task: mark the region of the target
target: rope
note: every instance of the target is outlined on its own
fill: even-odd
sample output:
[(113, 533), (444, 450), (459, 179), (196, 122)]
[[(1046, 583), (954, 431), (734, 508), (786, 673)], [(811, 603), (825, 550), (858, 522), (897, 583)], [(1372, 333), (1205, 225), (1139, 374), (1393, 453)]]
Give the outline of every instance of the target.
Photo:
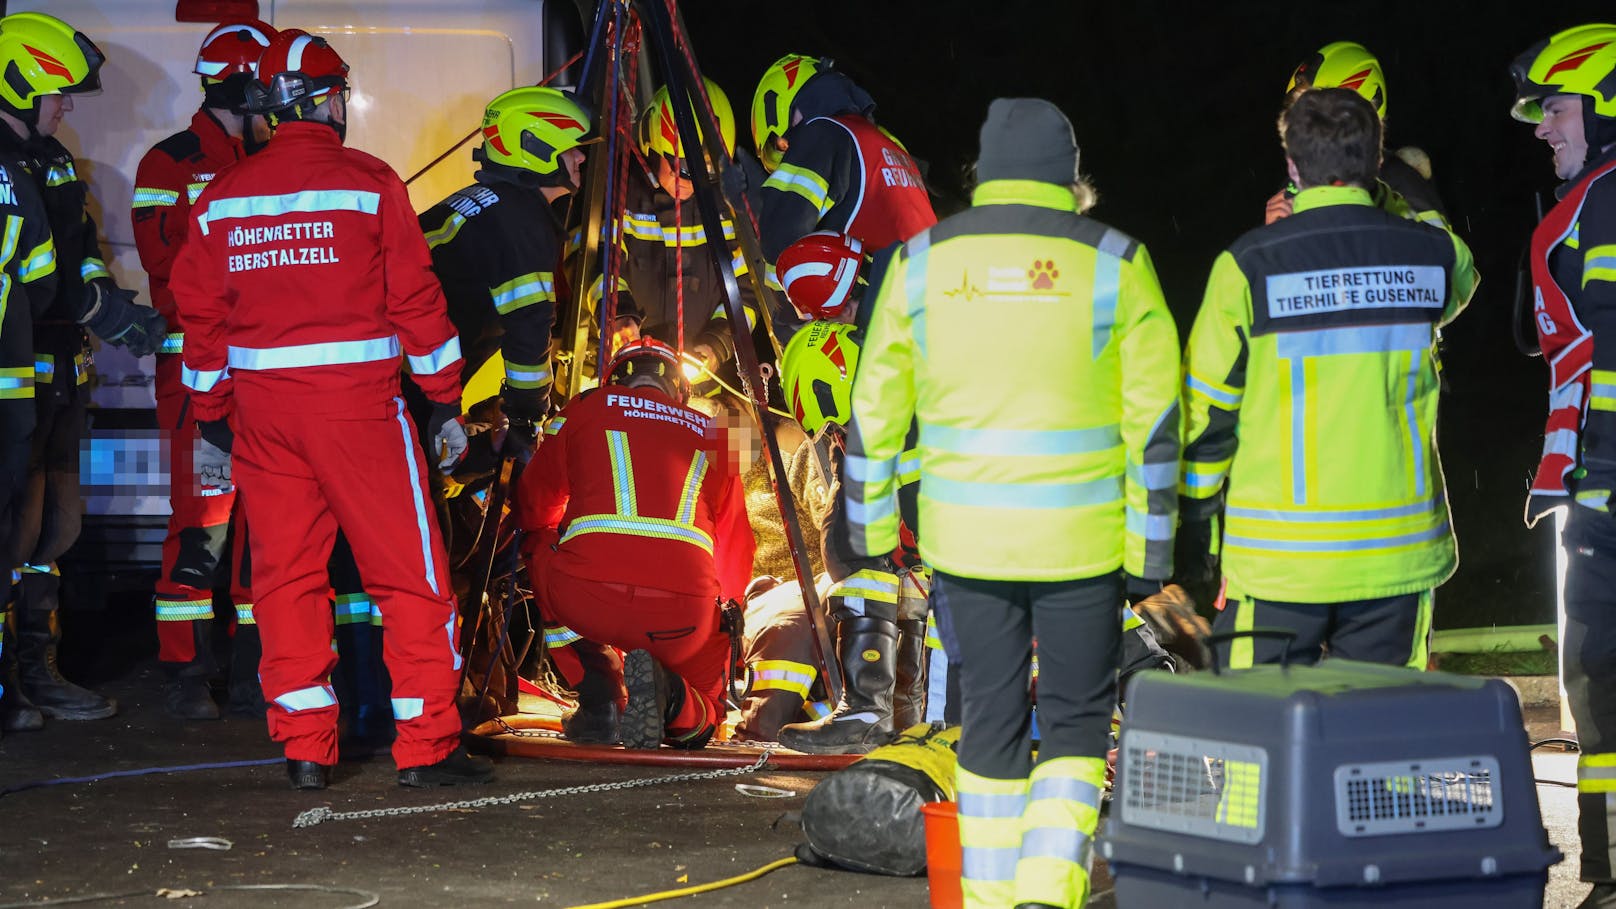
[[(621, 139), (620, 153), (610, 161), (616, 183), (616, 207), (610, 210), (611, 228), (609, 235), (615, 238), (609, 272), (603, 280), (610, 287), (606, 304), (608, 315), (605, 325), (615, 331), (618, 313), (619, 285), (624, 266), (624, 257), (626, 252), (622, 214), (627, 202), (628, 176), (630, 161), (637, 158), (642, 160), (635, 135), (635, 115), (630, 105), (621, 99), (618, 105), (620, 110), (615, 127)], [(640, 44), (640, 26), (637, 12), (630, 7), (628, 14), (629, 23), (624, 52), (628, 62), (626, 85), (618, 86), (621, 91), (621, 98), (631, 101), (637, 97), (638, 51)], [(604, 358), (599, 368), (604, 370)]]
[[(406, 186), (410, 185), (474, 138), (481, 134), (480, 127), (471, 132), (419, 170), (403, 181)], [(581, 50), (535, 84), (539, 86), (545, 86), (583, 56), (584, 52)]]
[(110, 772), (88, 776), (32, 781), (0, 788), (0, 797), (31, 789), (62, 785), (72, 785), (97, 782), (111, 779), (218, 769), (228, 769), (271, 765), (283, 763), (283, 758), (264, 759), (156, 767)]
[(792, 856), (774, 861), (751, 871), (715, 882), (678, 889), (658, 892), (611, 901), (573, 906), (567, 909), (625, 909), (643, 904), (679, 898), (709, 892), (755, 880), (773, 871), (798, 863), (796, 856)]

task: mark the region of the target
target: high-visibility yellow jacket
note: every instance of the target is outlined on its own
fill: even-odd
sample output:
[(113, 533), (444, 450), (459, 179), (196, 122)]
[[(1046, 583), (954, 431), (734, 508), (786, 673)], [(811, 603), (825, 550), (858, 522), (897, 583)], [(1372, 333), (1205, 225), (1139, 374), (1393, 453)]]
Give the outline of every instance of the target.
[(973, 207), (910, 239), (898, 250), (880, 286), (854, 385), (843, 487), (855, 550), (868, 554), (889, 553), (897, 543), (900, 460), (912, 417), (919, 421), (919, 547), (927, 565), (949, 574), (984, 579), (1053, 581), (1093, 577), (1120, 569), (1151, 581), (1169, 576), (1177, 505), (1174, 478), (1179, 458), (1178, 338), (1146, 249), (1121, 232), (1079, 214), (1069, 188), (1041, 182), (1007, 180), (986, 182), (975, 191)]
[(1252, 597), (1290, 602), (1338, 602), (1403, 594), (1433, 588), (1452, 576), (1457, 557), (1435, 440), (1438, 382), (1434, 350), (1435, 332), (1467, 304), (1478, 282), (1470, 251), (1456, 235), (1376, 209), (1366, 191), (1351, 187), (1315, 187), (1298, 194), (1292, 216), (1246, 234), (1216, 260), (1186, 352), (1184, 405), (1187, 425), (1183, 484), (1186, 518), (1210, 515), (1227, 495), (1222, 569), (1232, 585)]

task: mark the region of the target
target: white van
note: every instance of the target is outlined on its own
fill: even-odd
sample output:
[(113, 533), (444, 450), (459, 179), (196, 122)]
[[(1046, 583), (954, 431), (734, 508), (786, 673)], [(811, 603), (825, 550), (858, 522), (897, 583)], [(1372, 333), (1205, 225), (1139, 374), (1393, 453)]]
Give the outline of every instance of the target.
[[(295, 27), (328, 37), (352, 69), (347, 144), (381, 157), (410, 182), (412, 203), (421, 211), (472, 180), (471, 141), (434, 165), (434, 161), (477, 130), (485, 102), (504, 90), (539, 82), (584, 45), (583, 16), (576, 0), (155, 0), (0, 0), (4, 12), (40, 11), (61, 18), (91, 38), (107, 56), (100, 95), (80, 98), (58, 136), (76, 155), (80, 174), (88, 179), (107, 260), (122, 286), (146, 289), (134, 243), (129, 210), (138, 160), (158, 141), (187, 126), (201, 99), (198, 78), (191, 71), (202, 36), (222, 18), (258, 17), (279, 28)], [(91, 582), (78, 599), (93, 598), (109, 576), (146, 574), (157, 566), (168, 513), (166, 464), (161, 455), (154, 413), (154, 359), (139, 361), (116, 348), (98, 349), (92, 430), (81, 463), (86, 509), (85, 533), (69, 557), (70, 577)], [(579, 68), (576, 64), (551, 84), (570, 86)]]

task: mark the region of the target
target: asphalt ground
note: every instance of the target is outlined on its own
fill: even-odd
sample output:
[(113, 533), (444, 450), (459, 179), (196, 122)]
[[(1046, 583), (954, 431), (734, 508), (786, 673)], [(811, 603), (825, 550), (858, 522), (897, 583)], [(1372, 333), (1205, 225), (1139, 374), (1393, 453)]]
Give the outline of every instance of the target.
[[(360, 820), (332, 820), (307, 829), (293, 829), (292, 820), (306, 809), (327, 806), (335, 811), (390, 810), (573, 786), (643, 780), (683, 771), (513, 758), (501, 760), (496, 781), (487, 786), (429, 791), (401, 789), (386, 756), (341, 765), (331, 788), (316, 794), (290, 791), (280, 764), (129, 777), (29, 789), (0, 796), (0, 905), (133, 892), (143, 895), (94, 902), (90, 905), (335, 909), (364, 904), (356, 893), (225, 889), (248, 886), (311, 885), (375, 893), (382, 907), (526, 905), (577, 906), (699, 884), (733, 876), (791, 854), (803, 837), (793, 817), (820, 773), (769, 773)], [(260, 720), (232, 718), (210, 723), (184, 723), (167, 717), (161, 708), (162, 677), (153, 660), (112, 651), (72, 653), (67, 665), (120, 701), (120, 715), (104, 722), (50, 724), (45, 731), (0, 739), (0, 790), (28, 782), (188, 764), (279, 758)], [(751, 882), (684, 900), (683, 905), (726, 907), (814, 906), (924, 907), (929, 899), (925, 879), (903, 879), (791, 866)], [(1573, 790), (1546, 783), (1538, 787), (1545, 825), (1555, 845), (1572, 857), (1553, 869), (1545, 907), (1574, 907), (1587, 888), (1575, 882), (1575, 803)], [(1576, 755), (1544, 748), (1534, 757), (1539, 779), (1573, 781)], [(1556, 734), (1558, 723), (1551, 709), (1532, 709), (1526, 718), (1533, 741)], [(778, 800), (747, 797), (734, 788), (739, 781), (784, 789), (795, 794)], [(1097, 866), (1092, 907), (1112, 909), (1111, 881)], [(175, 848), (170, 841), (211, 836), (229, 841), (230, 849)], [(150, 896), (161, 888), (202, 891), (204, 895), (170, 900)]]

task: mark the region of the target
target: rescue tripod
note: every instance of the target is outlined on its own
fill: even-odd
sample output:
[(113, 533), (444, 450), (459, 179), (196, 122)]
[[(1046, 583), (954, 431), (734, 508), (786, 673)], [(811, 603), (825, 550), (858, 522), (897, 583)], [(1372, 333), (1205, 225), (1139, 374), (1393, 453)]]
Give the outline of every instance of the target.
[[(622, 209), (630, 167), (637, 163), (632, 105), (642, 53), (648, 53), (669, 93), (681, 148), (706, 152), (686, 156), (701, 224), (708, 238), (724, 237), (722, 213), (728, 206), (757, 300), (769, 301), (774, 293), (762, 280), (766, 267), (750, 207), (742, 198), (731, 203), (720, 190), (721, 171), (736, 167), (722, 143), (691, 44), (673, 0), (608, 0), (598, 8), (580, 82), (585, 97), (595, 100), (606, 141), (590, 148), (581, 247), (572, 291), (574, 302), (561, 338), (571, 357), (567, 374), (568, 395), (579, 392), (589, 345), (589, 300), (583, 276), (592, 274), (597, 260), (602, 260), (603, 290), (596, 322), (599, 339), (596, 362), (605, 363), (616, 314), (618, 278), (623, 269), (622, 248), (614, 241), (601, 248), (602, 237), (620, 237)], [(785, 463), (774, 434), (781, 418), (768, 407), (769, 393), (740, 296), (739, 280), (723, 243), (704, 243), (722, 280), (724, 309), (734, 345), (744, 396), (760, 435), (770, 480), (810, 622), (814, 628), (814, 656), (832, 702), (841, 696), (840, 668), (827, 658), (819, 642), (820, 604), (793, 497), (785, 481)], [(780, 347), (767, 317), (773, 307), (764, 304), (757, 314), (777, 358)]]
[[(623, 204), (632, 167), (648, 170), (634, 139), (637, 78), (646, 61), (654, 62), (669, 93), (681, 147), (707, 153), (686, 155), (700, 221), (707, 237), (724, 238), (722, 213), (727, 204), (757, 301), (771, 301), (774, 293), (761, 279), (766, 270), (751, 208), (744, 198), (731, 202), (719, 191), (721, 173), (737, 166), (724, 148), (697, 64), (674, 0), (604, 0), (597, 6), (577, 91), (594, 106), (603, 141), (587, 148), (585, 192), (575, 195), (565, 223), (578, 226), (579, 249), (567, 262), (568, 297), (560, 314), (558, 378), (568, 400), (585, 389), (588, 376), (609, 360), (623, 259), (620, 243)], [(741, 298), (739, 280), (723, 243), (704, 243), (722, 280), (724, 305), (745, 400), (761, 439), (771, 485), (809, 619), (814, 656), (830, 701), (839, 701), (842, 689), (839, 665), (827, 658), (821, 642), (821, 607), (784, 462), (775, 434), (780, 417), (769, 408), (769, 390)], [(522, 647), (511, 648), (512, 613), (532, 603), (531, 592), (499, 553), (515, 547), (500, 527), (511, 467), (506, 463), (487, 492), (478, 538), (489, 550), (467, 558), (484, 585), (470, 595), (483, 597), (472, 627), (462, 645), (467, 665), (487, 659), (487, 666), (468, 669), (476, 690), (473, 703), (480, 712), (506, 701), (494, 677), (504, 668), (512, 677), (525, 661), (535, 636), (530, 629)], [(770, 305), (760, 305), (757, 317), (777, 360), (781, 348), (769, 321)], [(678, 288), (679, 353), (684, 356), (682, 274)], [(597, 306), (589, 294), (590, 277), (599, 269), (603, 290)], [(682, 224), (678, 224), (676, 248), (682, 261)]]

